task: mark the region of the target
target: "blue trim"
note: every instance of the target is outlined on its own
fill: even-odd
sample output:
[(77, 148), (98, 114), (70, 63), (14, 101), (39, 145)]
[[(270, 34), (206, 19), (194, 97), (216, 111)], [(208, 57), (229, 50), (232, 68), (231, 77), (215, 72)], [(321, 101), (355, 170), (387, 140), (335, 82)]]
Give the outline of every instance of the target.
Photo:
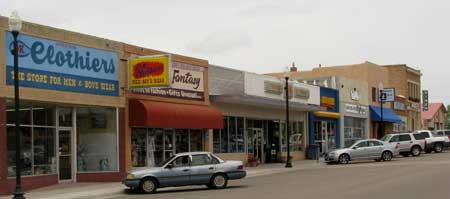
[(336, 132), (335, 137), (336, 148), (341, 148), (340, 131), (340, 120), (338, 119), (328, 118), (318, 117), (314, 116), (314, 114), (313, 112), (309, 112), (308, 115), (308, 124), (310, 128), (309, 129), (309, 144), (314, 144), (315, 142), (315, 135), (314, 130), (315, 126), (314, 125), (316, 121), (324, 121), (331, 122), (335, 123)]

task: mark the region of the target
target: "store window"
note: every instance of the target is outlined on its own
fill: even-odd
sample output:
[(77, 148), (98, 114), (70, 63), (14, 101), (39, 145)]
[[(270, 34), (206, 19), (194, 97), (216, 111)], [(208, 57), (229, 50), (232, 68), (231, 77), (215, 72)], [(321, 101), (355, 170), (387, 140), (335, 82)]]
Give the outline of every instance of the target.
[(118, 132), (117, 125), (117, 115), (116, 108), (85, 107), (76, 109), (77, 147), (78, 172), (113, 171), (118, 171), (118, 145), (117, 136)]
[(245, 141), (244, 118), (240, 117), (232, 117), (224, 116), (224, 129), (213, 129), (213, 147), (215, 153), (245, 153)]
[(199, 129), (172, 129), (150, 128), (132, 128), (132, 161), (133, 167), (143, 167), (147, 166), (149, 167), (154, 166), (173, 156), (176, 153), (180, 153), (194, 151), (204, 151), (204, 137), (203, 130)]
[[(20, 163), (22, 166), (22, 175), (26, 176), (33, 175), (39, 175), (56, 174), (56, 152), (55, 132), (56, 128), (55, 123), (56, 106), (51, 105), (26, 102), (20, 102), (19, 117), (20, 115), (21, 153)], [(7, 102), (6, 112), (7, 118), (7, 161), (8, 167), (7, 171), (8, 177), (14, 177), (16, 170), (16, 158), (15, 160), (16, 151), (14, 115), (15, 112), (13, 100), (8, 99)]]
[(353, 144), (357, 141), (360, 140), (365, 139), (366, 132), (365, 131), (366, 128), (365, 123), (365, 119), (359, 118), (349, 117), (345, 117), (344, 120), (344, 139), (345, 147), (351, 146)]
[[(304, 147), (304, 125), (303, 121), (291, 121), (289, 126), (290, 130), (290, 151), (303, 151)], [(286, 141), (287, 137), (286, 124), (285, 120), (280, 123), (281, 127), (282, 135), (281, 141), (282, 139), (282, 150), (283, 152), (287, 152), (287, 143)]]

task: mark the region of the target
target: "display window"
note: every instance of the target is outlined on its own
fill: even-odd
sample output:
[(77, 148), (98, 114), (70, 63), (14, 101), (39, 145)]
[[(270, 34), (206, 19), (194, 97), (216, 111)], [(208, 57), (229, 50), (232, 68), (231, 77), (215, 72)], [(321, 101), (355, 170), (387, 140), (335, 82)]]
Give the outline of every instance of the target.
[(366, 130), (366, 125), (365, 123), (366, 119), (362, 118), (346, 117), (344, 119), (344, 141), (345, 147), (348, 147), (352, 145), (357, 141), (360, 140), (365, 139), (366, 135), (365, 128)]

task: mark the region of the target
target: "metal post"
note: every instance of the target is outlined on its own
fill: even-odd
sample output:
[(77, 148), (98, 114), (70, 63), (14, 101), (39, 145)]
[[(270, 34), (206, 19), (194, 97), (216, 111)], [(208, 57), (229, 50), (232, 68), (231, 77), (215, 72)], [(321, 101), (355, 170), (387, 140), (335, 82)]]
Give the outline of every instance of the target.
[(380, 131), (379, 136), (380, 139), (383, 136), (384, 132), (384, 128), (383, 113), (383, 108), (384, 100), (383, 96), (384, 92), (383, 94), (383, 89), (380, 89), (380, 108), (381, 118), (380, 125), (379, 130), (380, 128), (379, 133)]
[(289, 92), (288, 83), (289, 77), (285, 77), (286, 82), (285, 86), (286, 94), (286, 121), (287, 139), (287, 158), (285, 167), (287, 168), (291, 168), (292, 166), (290, 155), (290, 133), (289, 116)]
[(15, 159), (16, 167), (16, 186), (13, 199), (23, 199), (25, 198), (21, 188), (21, 160), (20, 162), (21, 156), (21, 142), (20, 125), (19, 106), (20, 108), (19, 89), (19, 78), (18, 59), (19, 51), (17, 39), (19, 32), (17, 31), (12, 31), (14, 39), (14, 47), (13, 51), (14, 59), (14, 96), (15, 110), (14, 114), (15, 122), (15, 135), (16, 155)]

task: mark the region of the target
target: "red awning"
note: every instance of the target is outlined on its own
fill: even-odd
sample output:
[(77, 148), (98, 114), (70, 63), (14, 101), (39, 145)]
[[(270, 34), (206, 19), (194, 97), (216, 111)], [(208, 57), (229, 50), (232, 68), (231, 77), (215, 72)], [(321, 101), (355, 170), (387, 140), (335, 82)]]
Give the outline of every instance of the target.
[(130, 126), (141, 126), (165, 128), (180, 128), (203, 129), (223, 129), (223, 120), (221, 112), (215, 108), (209, 106), (180, 104), (161, 102), (142, 100), (130, 100), (129, 105), (129, 120)]

